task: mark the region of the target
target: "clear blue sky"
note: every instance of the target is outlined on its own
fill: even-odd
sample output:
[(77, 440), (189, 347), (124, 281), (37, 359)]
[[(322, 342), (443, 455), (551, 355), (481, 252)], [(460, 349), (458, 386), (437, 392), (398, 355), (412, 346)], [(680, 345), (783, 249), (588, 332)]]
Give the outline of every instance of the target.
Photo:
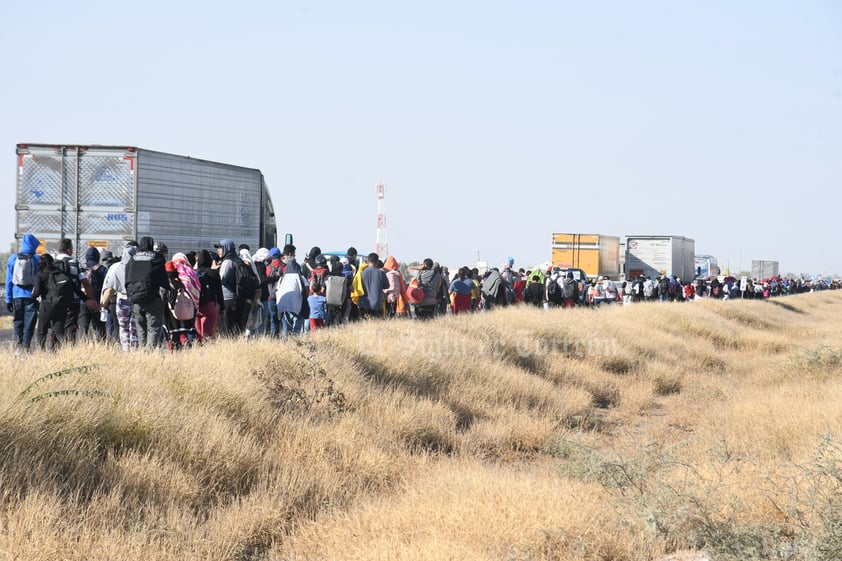
[(300, 248), (372, 250), (375, 240), (376, 182), (386, 182), (390, 251), (402, 262), (431, 257), (450, 266), (473, 263), (478, 255), (495, 265), (511, 255), (524, 267), (550, 258), (551, 232), (684, 235), (695, 239), (697, 252), (716, 255), (722, 265), (748, 268), (752, 259), (779, 259), (782, 272), (842, 273), (839, 240), (842, 222), (842, 1), (577, 2), (547, 1), (396, 2), (392, 1), (209, 2), (156, 0), (131, 3), (6, 0), (0, 19), (3, 78), (0, 90), (0, 159), (6, 171), (0, 174), (0, 240), (13, 240), (16, 142), (132, 145), (262, 169), (268, 180), (282, 231), (292, 231)]

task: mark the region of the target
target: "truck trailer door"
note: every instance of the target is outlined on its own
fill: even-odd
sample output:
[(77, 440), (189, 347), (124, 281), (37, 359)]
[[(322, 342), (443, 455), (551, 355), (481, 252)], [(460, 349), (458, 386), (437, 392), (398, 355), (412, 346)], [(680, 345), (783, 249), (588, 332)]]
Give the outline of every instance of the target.
[(91, 240), (108, 243), (109, 249), (119, 250), (124, 240), (134, 237), (135, 211), (135, 152), (133, 148), (30, 145), (18, 145), (17, 210), (17, 238), (29, 232), (46, 242), (48, 251), (57, 250), (58, 240), (65, 237), (72, 240), (79, 258)]

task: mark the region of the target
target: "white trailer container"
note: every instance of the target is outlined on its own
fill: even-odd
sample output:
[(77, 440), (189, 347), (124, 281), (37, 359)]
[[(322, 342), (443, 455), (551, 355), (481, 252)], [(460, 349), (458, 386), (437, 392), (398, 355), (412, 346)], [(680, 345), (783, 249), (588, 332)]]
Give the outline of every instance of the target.
[(626, 237), (626, 273), (628, 278), (635, 278), (640, 275), (655, 277), (661, 274), (676, 275), (684, 281), (692, 280), (695, 276), (694, 266), (695, 248), (694, 240), (680, 236), (635, 235)]
[(16, 239), (30, 232), (44, 242), (46, 251), (54, 251), (61, 237), (72, 239), (78, 257), (91, 245), (121, 254), (123, 241), (149, 236), (168, 245), (170, 252), (209, 249), (221, 238), (232, 238), (237, 244), (246, 243), (254, 249), (276, 245), (277, 232), (273, 207), (263, 175), (259, 170), (126, 146), (89, 146), (18, 144), (17, 149)]
[(771, 277), (775, 277), (779, 275), (779, 262), (772, 260), (752, 260), (752, 277), (758, 279), (763, 279)]

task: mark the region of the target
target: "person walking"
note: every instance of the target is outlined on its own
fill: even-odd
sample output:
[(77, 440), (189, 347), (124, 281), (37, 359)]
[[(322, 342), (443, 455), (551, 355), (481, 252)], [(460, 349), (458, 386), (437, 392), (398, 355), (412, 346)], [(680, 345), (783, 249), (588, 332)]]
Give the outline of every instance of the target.
[(38, 272), (39, 255), (35, 254), (40, 242), (33, 234), (25, 234), (22, 240), (20, 252), (9, 257), (7, 264), (5, 292), (6, 307), (13, 316), (15, 353), (26, 352), (30, 350), (31, 341), (35, 332), (38, 309), (38, 305), (32, 298), (32, 292)]
[[(93, 295), (93, 291), (85, 271), (83, 271), (78, 261), (74, 256), (73, 242), (68, 238), (64, 238), (59, 241), (59, 250), (53, 265), (62, 269), (71, 279), (77, 289), (82, 289), (85, 295)], [(79, 298), (80, 291), (75, 290), (75, 303), (68, 311), (65, 327), (66, 340), (71, 344), (76, 344), (79, 325), (80, 305), (84, 298)], [(94, 300), (89, 296), (86, 305), (93, 311), (98, 313), (100, 309), (98, 300)]]
[(363, 291), (359, 298), (358, 303), (361, 314), (363, 318), (384, 318), (384, 310), (385, 292), (389, 285), (389, 282), (384, 271), (378, 267), (379, 263), (379, 257), (377, 253), (370, 253), (367, 258), (367, 265), (361, 272), (361, 285)]
[(141, 237), (137, 253), (131, 257), (126, 266), (126, 288), (129, 299), (133, 305), (133, 311), (137, 328), (139, 346), (148, 350), (156, 350), (161, 346), (164, 315), (164, 303), (161, 290), (167, 290), (169, 285), (165, 269), (165, 261), (164, 256), (154, 250), (154, 242), (153, 237)]
[(126, 283), (126, 266), (137, 251), (137, 244), (134, 240), (125, 243), (120, 261), (110, 266), (103, 282), (103, 290), (100, 301), (101, 306), (109, 308), (116, 320), (118, 328), (120, 344), (124, 352), (129, 352), (133, 344), (136, 345), (138, 340), (136, 326), (134, 319), (134, 310), (133, 305), (127, 294)]
[(196, 271), (200, 286), (199, 309), (195, 321), (196, 332), (200, 343), (210, 340), (215, 336), (221, 310), (224, 305), (224, 300), (218, 265), (208, 250), (201, 250), (197, 256)]

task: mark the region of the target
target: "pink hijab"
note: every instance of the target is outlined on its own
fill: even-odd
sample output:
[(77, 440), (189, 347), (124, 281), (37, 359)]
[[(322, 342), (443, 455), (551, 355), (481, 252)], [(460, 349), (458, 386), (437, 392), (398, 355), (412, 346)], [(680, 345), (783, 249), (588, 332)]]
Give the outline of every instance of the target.
[(186, 255), (182, 253), (177, 253), (172, 256), (171, 261), (176, 265), (179, 279), (184, 286), (194, 303), (194, 307), (198, 309), (201, 290), (200, 282), (196, 273), (190, 265)]

